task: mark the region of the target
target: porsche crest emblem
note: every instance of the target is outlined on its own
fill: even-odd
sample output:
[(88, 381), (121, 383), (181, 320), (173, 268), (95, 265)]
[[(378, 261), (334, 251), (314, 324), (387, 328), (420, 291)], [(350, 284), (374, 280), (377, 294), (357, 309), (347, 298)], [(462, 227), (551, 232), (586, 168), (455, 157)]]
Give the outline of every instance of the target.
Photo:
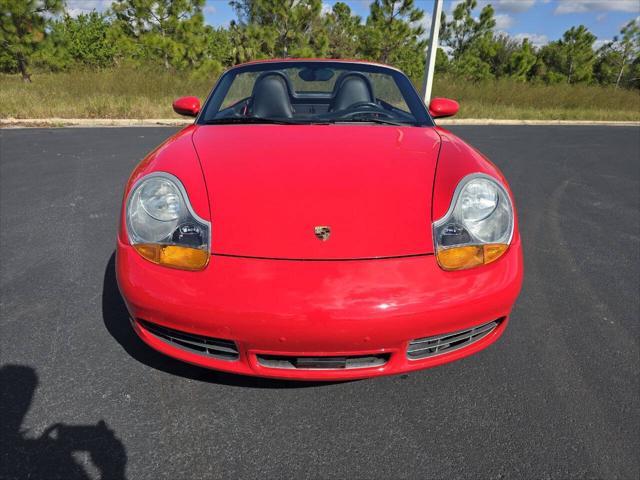
[(331, 230), (329, 226), (315, 226), (314, 229), (315, 236), (320, 240), (324, 242), (328, 240), (330, 236), (331, 232)]

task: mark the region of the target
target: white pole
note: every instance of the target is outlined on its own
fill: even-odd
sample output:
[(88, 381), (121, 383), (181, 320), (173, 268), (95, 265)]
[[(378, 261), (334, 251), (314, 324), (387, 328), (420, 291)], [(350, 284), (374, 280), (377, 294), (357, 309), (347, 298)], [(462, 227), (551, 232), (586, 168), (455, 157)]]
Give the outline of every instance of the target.
[(443, 0), (434, 0), (434, 5), (431, 24), (429, 42), (425, 67), (425, 74), (421, 93), (425, 103), (428, 107), (431, 97), (433, 80), (434, 76), (435, 64), (438, 45), (438, 40)]

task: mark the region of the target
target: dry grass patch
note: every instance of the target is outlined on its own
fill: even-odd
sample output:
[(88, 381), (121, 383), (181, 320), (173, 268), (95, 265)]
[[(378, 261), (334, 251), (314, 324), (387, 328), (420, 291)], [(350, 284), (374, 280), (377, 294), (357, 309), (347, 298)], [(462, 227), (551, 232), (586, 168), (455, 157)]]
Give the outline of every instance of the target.
[(459, 118), (481, 118), (537, 120), (587, 120), (610, 121), (640, 121), (640, 91), (627, 90), (601, 86), (560, 84), (556, 85), (528, 84), (505, 79), (476, 83), (466, 82), (450, 77), (436, 78), (433, 95), (454, 98), (461, 103)]
[[(24, 84), (16, 75), (0, 75), (0, 118), (41, 118), (178, 118), (170, 106), (175, 98), (186, 95), (195, 95), (204, 99), (215, 82), (216, 78), (197, 80), (184, 74), (138, 69), (113, 69), (115, 70), (34, 74), (32, 84)], [(462, 104), (458, 118), (569, 120), (640, 121), (640, 92), (596, 86), (580, 85), (538, 85), (522, 83), (506, 79), (476, 83), (462, 81), (455, 78), (441, 76), (436, 78), (433, 95), (454, 98)]]

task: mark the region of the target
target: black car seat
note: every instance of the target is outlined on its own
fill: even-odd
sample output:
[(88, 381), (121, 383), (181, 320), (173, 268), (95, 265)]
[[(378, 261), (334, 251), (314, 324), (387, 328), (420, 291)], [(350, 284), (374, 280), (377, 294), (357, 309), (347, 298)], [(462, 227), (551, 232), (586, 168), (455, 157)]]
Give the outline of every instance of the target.
[(340, 76), (336, 82), (333, 93), (333, 98), (329, 110), (334, 111), (343, 110), (348, 108), (352, 105), (361, 102), (375, 102), (372, 86), (368, 78), (361, 73), (353, 72), (347, 72)]
[(290, 87), (287, 79), (281, 72), (266, 72), (258, 77), (254, 85), (252, 95), (252, 114), (257, 117), (274, 118), (291, 118), (293, 114), (293, 110), (290, 97)]

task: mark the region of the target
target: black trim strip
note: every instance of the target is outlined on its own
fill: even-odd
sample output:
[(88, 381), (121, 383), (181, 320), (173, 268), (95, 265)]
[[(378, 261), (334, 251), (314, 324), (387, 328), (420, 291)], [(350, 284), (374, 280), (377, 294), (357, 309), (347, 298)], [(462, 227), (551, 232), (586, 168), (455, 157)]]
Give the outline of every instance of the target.
[(411, 254), (394, 256), (370, 257), (346, 258), (291, 258), (275, 257), (255, 256), (218, 253), (211, 253), (211, 256), (215, 256), (237, 258), (263, 260), (297, 261), (312, 262), (336, 262), (357, 261), (380, 260), (411, 258), (418, 257), (433, 256), (434, 253)]

